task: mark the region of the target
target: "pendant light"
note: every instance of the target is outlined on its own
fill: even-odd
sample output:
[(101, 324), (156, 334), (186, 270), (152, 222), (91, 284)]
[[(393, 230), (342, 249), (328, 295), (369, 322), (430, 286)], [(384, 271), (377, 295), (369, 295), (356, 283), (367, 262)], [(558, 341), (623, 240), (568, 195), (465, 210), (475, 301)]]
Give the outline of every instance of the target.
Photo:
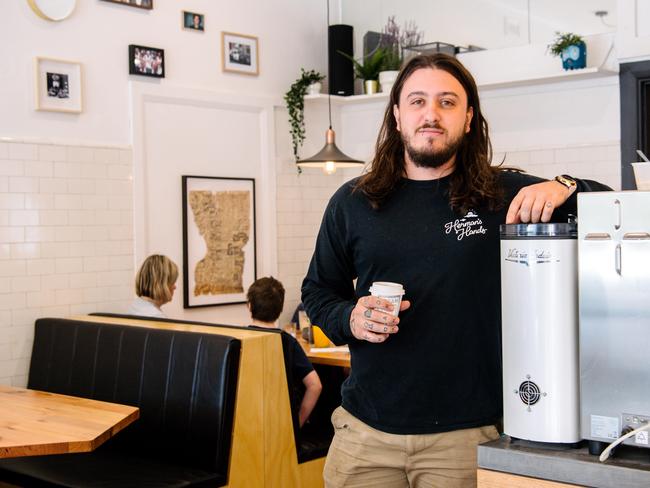
[[(335, 139), (335, 133), (332, 128), (331, 107), (331, 94), (328, 88), (328, 105), (329, 127), (326, 133), (326, 142), (324, 147), (316, 154), (309, 158), (301, 159), (296, 162), (299, 168), (322, 168), (325, 173), (329, 175), (333, 174), (337, 168), (355, 167), (364, 166), (364, 162), (353, 158), (345, 154), (336, 146)], [(326, 0), (327, 8), (327, 29), (328, 47), (329, 45), (329, 20), (330, 22), (329, 0)]]

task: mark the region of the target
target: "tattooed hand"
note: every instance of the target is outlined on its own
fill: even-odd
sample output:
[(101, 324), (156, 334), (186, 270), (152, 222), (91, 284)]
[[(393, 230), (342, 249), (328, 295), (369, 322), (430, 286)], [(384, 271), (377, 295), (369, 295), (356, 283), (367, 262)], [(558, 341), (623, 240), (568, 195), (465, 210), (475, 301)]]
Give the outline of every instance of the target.
[[(392, 310), (393, 306), (388, 300), (381, 298), (370, 296), (366, 296), (359, 299), (350, 316), (350, 329), (355, 338), (370, 342), (379, 343), (384, 341), (392, 334), (398, 332), (398, 328), (399, 318), (377, 309)], [(400, 307), (400, 311), (406, 310), (410, 305), (410, 301), (402, 300)]]

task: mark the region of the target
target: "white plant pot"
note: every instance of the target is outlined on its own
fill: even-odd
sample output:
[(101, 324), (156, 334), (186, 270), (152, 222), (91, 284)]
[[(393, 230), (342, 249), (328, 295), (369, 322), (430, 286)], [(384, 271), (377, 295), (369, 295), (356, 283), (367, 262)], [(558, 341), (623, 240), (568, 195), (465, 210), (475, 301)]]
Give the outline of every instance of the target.
[(322, 86), (321, 82), (317, 82), (310, 84), (307, 88), (307, 94), (310, 95), (315, 95), (320, 94)]
[(394, 70), (390, 70), (388, 71), (383, 71), (379, 73), (379, 83), (381, 87), (381, 92), (389, 93), (390, 92), (395, 81), (400, 71)]

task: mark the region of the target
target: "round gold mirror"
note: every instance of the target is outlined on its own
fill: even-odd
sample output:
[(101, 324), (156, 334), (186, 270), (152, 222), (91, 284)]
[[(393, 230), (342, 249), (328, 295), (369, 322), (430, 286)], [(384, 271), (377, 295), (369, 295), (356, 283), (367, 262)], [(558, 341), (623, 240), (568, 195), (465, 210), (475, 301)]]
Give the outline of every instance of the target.
[(70, 16), (74, 9), (76, 4), (76, 0), (27, 0), (28, 3), (32, 10), (41, 18), (52, 21), (60, 21)]

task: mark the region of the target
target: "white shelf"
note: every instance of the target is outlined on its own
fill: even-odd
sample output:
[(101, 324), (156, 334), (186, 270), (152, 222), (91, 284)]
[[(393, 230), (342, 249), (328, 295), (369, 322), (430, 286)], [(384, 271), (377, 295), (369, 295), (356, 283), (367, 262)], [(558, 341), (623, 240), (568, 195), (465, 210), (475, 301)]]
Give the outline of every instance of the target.
[[(618, 71), (613, 70), (600, 67), (586, 67), (588, 68), (555, 72), (546, 74), (532, 78), (513, 79), (505, 81), (486, 83), (478, 85), (479, 90), (487, 90), (523, 86), (528, 86), (567, 81), (589, 79), (617, 75)], [(377, 93), (369, 95), (355, 95), (346, 97), (342, 96), (332, 95), (331, 98), (332, 105), (353, 105), (365, 103), (380, 102), (384, 102), (388, 100), (388, 93)], [(328, 98), (328, 94), (306, 95), (304, 101), (311, 101), (319, 103), (327, 103)]]
[(516, 79), (501, 82), (485, 83), (478, 86), (479, 90), (484, 90), (513, 87), (522, 86), (529, 86), (539, 84), (551, 83), (575, 80), (595, 78), (608, 76), (617, 75), (618, 71), (596, 67), (588, 67), (582, 69), (570, 70), (542, 75), (534, 78)]
[[(388, 100), (388, 93), (375, 93), (377, 94), (363, 95), (342, 96), (336, 95), (331, 95), (331, 101), (332, 105), (342, 105), (366, 103)], [(317, 95), (307, 95), (304, 97), (305, 101), (310, 101), (327, 103), (328, 99), (328, 94), (319, 94)]]
[(480, 89), (484, 90), (522, 86), (539, 86), (545, 84), (611, 76), (615, 75), (618, 71), (618, 64), (614, 56), (613, 34), (599, 34), (584, 37), (587, 48), (587, 68), (575, 70), (563, 70), (561, 60), (557, 57), (551, 56), (548, 52), (548, 47), (544, 44), (531, 44), (506, 48), (463, 53), (457, 57), (474, 76)]
[[(509, 48), (478, 51), (459, 54), (458, 58), (475, 77), (479, 90), (486, 90), (525, 86), (532, 86), (569, 81), (608, 77), (618, 74), (618, 64), (613, 56), (613, 34), (599, 34), (584, 37), (587, 44), (587, 56), (588, 66), (582, 69), (572, 70), (562, 70), (560, 58), (549, 56), (546, 44), (531, 44)], [(389, 93), (380, 93), (372, 95), (331, 96), (333, 106), (387, 101)], [(327, 102), (327, 94), (320, 94), (305, 97), (306, 100), (321, 101)]]

